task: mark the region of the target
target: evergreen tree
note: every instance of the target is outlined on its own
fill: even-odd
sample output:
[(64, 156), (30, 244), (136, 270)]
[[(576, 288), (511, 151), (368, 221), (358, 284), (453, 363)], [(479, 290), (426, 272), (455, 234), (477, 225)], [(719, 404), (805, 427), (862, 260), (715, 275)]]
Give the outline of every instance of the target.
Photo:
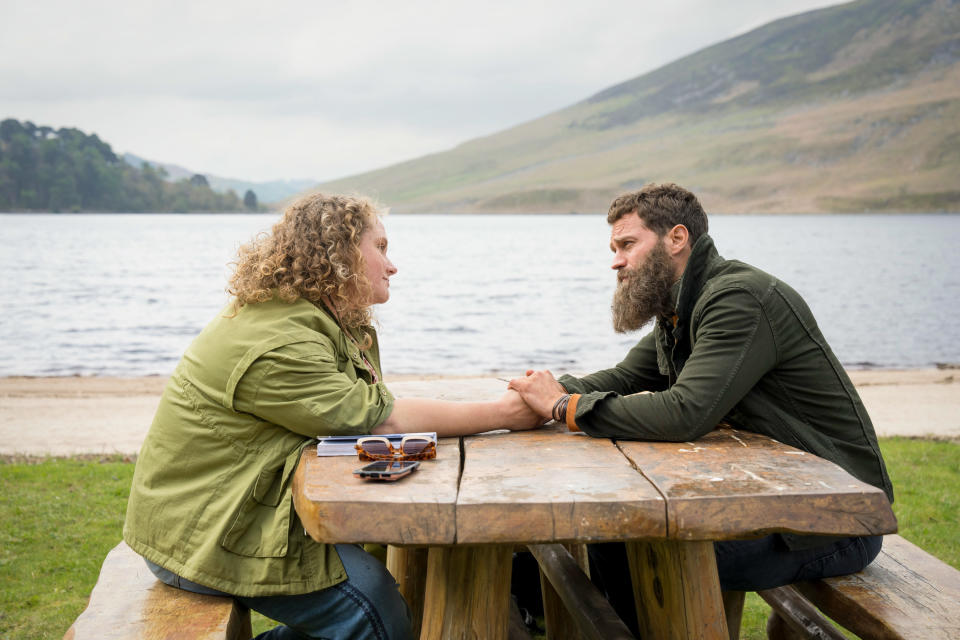
[(258, 211), (258, 200), (256, 195), (253, 191), (248, 189), (245, 194), (243, 200), (244, 205), (248, 211)]
[(139, 168), (128, 165), (114, 153), (110, 146), (95, 135), (88, 135), (77, 129), (37, 126), (32, 123), (7, 119), (0, 122), (0, 211), (93, 211), (160, 212), (241, 211), (244, 205), (235, 192), (220, 194), (212, 191), (206, 178), (198, 174), (185, 181), (169, 182), (166, 170), (154, 168), (145, 163)]

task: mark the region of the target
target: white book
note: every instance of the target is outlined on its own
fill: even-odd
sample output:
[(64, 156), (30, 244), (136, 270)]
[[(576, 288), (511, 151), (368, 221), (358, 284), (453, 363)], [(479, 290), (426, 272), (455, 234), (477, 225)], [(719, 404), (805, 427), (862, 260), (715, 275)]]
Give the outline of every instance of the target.
[[(345, 436), (318, 436), (317, 456), (336, 456), (357, 455), (355, 446), (360, 438), (369, 437), (369, 433), (365, 435)], [(419, 432), (413, 433), (384, 434), (379, 437), (385, 437), (394, 447), (398, 447), (405, 436), (419, 436), (426, 437), (436, 444), (437, 440), (437, 432)]]

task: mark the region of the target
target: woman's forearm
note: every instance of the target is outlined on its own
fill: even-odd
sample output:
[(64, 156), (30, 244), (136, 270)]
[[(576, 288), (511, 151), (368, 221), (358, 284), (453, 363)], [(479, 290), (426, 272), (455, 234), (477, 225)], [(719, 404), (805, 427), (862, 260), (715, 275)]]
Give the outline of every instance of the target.
[(385, 421), (373, 429), (374, 434), (431, 431), (441, 437), (467, 435), (497, 429), (529, 429), (541, 421), (522, 401), (515, 392), (510, 392), (496, 402), (455, 402), (422, 398), (399, 398), (395, 400), (393, 411)]

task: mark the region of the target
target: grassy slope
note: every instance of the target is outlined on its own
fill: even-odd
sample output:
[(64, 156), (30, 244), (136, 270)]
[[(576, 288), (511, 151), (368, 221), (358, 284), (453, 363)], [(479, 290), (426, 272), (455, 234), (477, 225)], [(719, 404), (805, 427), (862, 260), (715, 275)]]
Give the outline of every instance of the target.
[[(123, 517), (134, 465), (115, 461), (97, 463), (71, 460), (49, 460), (39, 464), (0, 463), (0, 639), (59, 639), (85, 605), (107, 551), (120, 541)], [(880, 441), (897, 494), (894, 506), (902, 535), (955, 567), (960, 566), (960, 443), (893, 438)], [(765, 638), (763, 628), (768, 608), (754, 593), (749, 595), (741, 638), (755, 640)], [(263, 631), (271, 625), (265, 618), (255, 616), (255, 630)]]
[(779, 21), (687, 57), (651, 73), (606, 90), (577, 105), (485, 138), (470, 141), (451, 150), (322, 185), (323, 190), (372, 193), (398, 211), (603, 211), (614, 194), (649, 181), (675, 180), (699, 192), (711, 212), (796, 212), (880, 210), (960, 210), (960, 35), (960, 15), (943, 0), (863, 0)]

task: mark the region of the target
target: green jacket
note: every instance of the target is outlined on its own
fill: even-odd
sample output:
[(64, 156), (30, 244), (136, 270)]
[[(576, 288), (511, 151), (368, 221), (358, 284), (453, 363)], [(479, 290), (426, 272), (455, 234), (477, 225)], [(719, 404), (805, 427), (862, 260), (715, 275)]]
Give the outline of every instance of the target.
[(676, 327), (670, 319), (659, 318), (652, 333), (642, 338), (618, 366), (580, 378), (562, 376), (559, 380), (569, 392), (583, 394), (576, 405), (575, 420), (578, 427), (592, 436), (665, 441), (690, 441), (705, 435), (723, 420), (738, 428), (759, 433), (834, 462), (859, 479), (883, 490), (892, 502), (893, 492), (872, 423), (853, 385), (821, 333), (808, 306), (797, 292), (772, 276), (746, 264), (719, 257), (711, 238), (706, 234), (696, 242), (676, 292)]
[[(357, 345), (346, 337), (329, 313), (302, 299), (291, 304), (275, 300), (245, 306), (232, 318), (228, 307), (204, 329), (188, 348), (167, 385), (137, 461), (124, 528), (124, 540), (142, 556), (184, 578), (234, 595), (251, 596), (307, 593), (344, 581), (346, 575), (334, 546), (316, 543), (305, 534), (292, 504), (291, 481), (303, 447), (318, 435), (368, 433), (390, 415), (394, 399), (382, 382), (374, 384)], [(380, 377), (379, 353), (374, 331), (369, 329), (374, 345), (364, 353)]]

